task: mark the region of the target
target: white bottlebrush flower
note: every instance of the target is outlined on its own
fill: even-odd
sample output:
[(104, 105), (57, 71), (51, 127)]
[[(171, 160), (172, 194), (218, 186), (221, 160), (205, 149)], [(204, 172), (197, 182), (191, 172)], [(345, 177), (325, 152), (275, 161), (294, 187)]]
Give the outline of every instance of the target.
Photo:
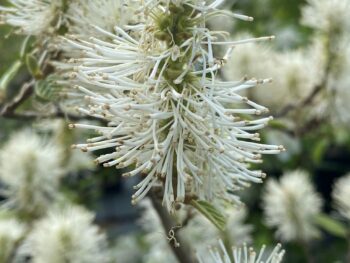
[[(250, 96), (259, 103), (266, 105), (275, 111), (280, 109), (291, 103), (295, 103), (303, 99), (309, 95), (316, 85), (320, 82), (322, 71), (320, 65), (315, 63), (313, 54), (314, 50), (281, 52), (274, 51), (259, 43), (250, 43), (252, 44), (239, 46), (234, 49), (231, 58), (228, 63), (227, 67), (224, 68), (225, 77), (230, 80), (237, 78), (239, 76), (246, 75), (249, 77), (255, 76), (256, 77), (266, 76), (270, 77), (274, 80), (267, 85), (262, 86), (256, 89), (249, 90), (247, 96)], [(257, 63), (257, 61), (264, 61), (264, 63)]]
[(120, 26), (127, 25), (130, 23), (134, 23), (138, 22), (136, 12), (139, 7), (140, 2), (133, 0), (129, 1), (123, 0), (97, 0), (93, 1), (79, 0), (70, 2), (66, 17), (70, 20), (69, 33), (76, 36), (88, 38), (97, 36), (101, 37), (105, 36), (95, 29), (96, 26), (112, 33), (115, 26)]
[[(200, 263), (278, 263), (282, 262), (285, 252), (285, 251), (281, 249), (281, 245), (279, 244), (274, 248), (270, 254), (265, 253), (266, 248), (264, 245), (259, 252), (260, 253), (255, 252), (253, 248), (248, 248), (245, 246), (238, 248), (234, 247), (232, 250), (232, 258), (229, 254), (224, 244), (220, 239), (219, 244), (219, 248), (212, 248), (209, 250), (210, 254), (210, 257), (205, 256), (205, 257), (197, 253), (197, 257)], [(233, 260), (230, 259), (233, 258)]]
[(77, 138), (86, 138), (87, 134), (77, 130), (73, 130), (68, 129), (66, 121), (61, 119), (51, 119), (47, 120), (41, 120), (35, 124), (35, 128), (41, 132), (48, 133), (52, 134), (51, 138), (52, 142), (56, 144), (56, 147), (62, 149), (63, 158), (62, 165), (64, 168), (65, 173), (73, 173), (78, 172), (82, 170), (94, 170), (96, 167), (93, 162), (94, 158), (93, 158), (92, 154), (88, 154), (77, 151), (71, 150), (71, 145), (75, 140)]
[(319, 232), (315, 226), (314, 222), (315, 216), (320, 213), (322, 202), (321, 198), (315, 191), (310, 181), (306, 172), (302, 171), (292, 171), (282, 176), (279, 182), (274, 179), (268, 180), (263, 197), (263, 207), (265, 214), (267, 225), (278, 228), (277, 229), (276, 235), (283, 240), (288, 241), (307, 241), (317, 236)]
[[(149, 15), (145, 23), (126, 27), (131, 34), (116, 26), (116, 35), (100, 29), (110, 40), (104, 41), (93, 38), (88, 41), (76, 39), (67, 41), (74, 47), (83, 51), (85, 55), (74, 62), (79, 64), (72, 75), (83, 84), (77, 88), (86, 94), (86, 99), (90, 104), (88, 108), (80, 107), (81, 112), (108, 121), (108, 126), (72, 124), (72, 128), (76, 127), (96, 130), (100, 135), (89, 140), (87, 144), (79, 144), (74, 147), (87, 151), (102, 149), (111, 149), (110, 153), (100, 156), (96, 161), (107, 167), (114, 166), (118, 168), (135, 167), (124, 176), (144, 175), (143, 180), (135, 186), (136, 192), (133, 196), (133, 204), (142, 199), (153, 186), (160, 186), (164, 189), (163, 204), (171, 211), (175, 203), (194, 198), (212, 200), (219, 197), (237, 202), (237, 197), (231, 193), (253, 182), (260, 183), (265, 174), (260, 171), (249, 169), (249, 163), (261, 163), (261, 154), (275, 154), (284, 150), (282, 146), (266, 145), (255, 142), (259, 140), (258, 130), (266, 126), (271, 117), (245, 119), (245, 115), (259, 115), (267, 113), (268, 109), (238, 94), (243, 90), (271, 81), (269, 79), (259, 80), (255, 79), (225, 82), (218, 79), (215, 75), (229, 57), (233, 48), (229, 48), (223, 58), (214, 58), (213, 46), (240, 44), (269, 38), (224, 42), (221, 33), (209, 31), (204, 24), (207, 18), (221, 13), (216, 7), (223, 1), (215, 1), (206, 4), (202, 1), (159, 1), (153, 0), (145, 3), (141, 10)], [(229, 16), (252, 20), (248, 17), (223, 12)]]
[[(344, 44), (344, 48), (341, 48), (341, 52), (337, 53), (333, 60), (331, 72), (328, 81), (327, 93), (325, 95), (328, 100), (328, 106), (327, 111), (331, 114), (332, 120), (335, 124), (342, 124), (348, 126), (350, 121), (350, 107), (349, 103), (350, 95), (350, 78), (349, 74), (350, 66), (350, 49), (349, 42), (346, 41), (346, 44)], [(350, 38), (350, 31), (349, 33), (349, 40)]]
[(64, 12), (68, 3), (68, 0), (9, 0), (10, 6), (0, 6), (0, 21), (7, 24), (12, 26), (18, 28), (18, 33), (28, 35), (41, 36), (39, 35), (50, 33), (60, 28), (65, 21), (62, 15)]
[(307, 5), (303, 8), (303, 17), (302, 22), (306, 25), (316, 29), (318, 34), (315, 36), (320, 36), (320, 44), (322, 53), (319, 53), (323, 60), (324, 72), (323, 80), (326, 87), (323, 94), (323, 100), (319, 112), (324, 116), (328, 116), (334, 124), (348, 125), (350, 119), (349, 108), (349, 102), (350, 94), (349, 90), (350, 84), (349, 72), (350, 64), (350, 50), (349, 46), (350, 32), (350, 23), (348, 17), (350, 10), (350, 3), (346, 0), (309, 0)]
[(252, 241), (251, 237), (251, 233), (253, 229), (253, 226), (245, 223), (248, 213), (247, 209), (244, 207), (240, 208), (230, 208), (225, 210), (224, 212), (227, 217), (227, 221), (225, 230), (226, 236), (232, 246), (239, 246), (243, 244), (244, 243), (249, 243)]
[(59, 181), (63, 173), (61, 166), (61, 162), (62, 158), (60, 149), (53, 143), (47, 140), (43, 140), (40, 136), (29, 130), (24, 130), (13, 135), (7, 143), (0, 149), (0, 182), (5, 186), (0, 190), (2, 195), (6, 198), (5, 205), (7, 207), (13, 208), (29, 216), (37, 216), (45, 212), (55, 199), (58, 194)]
[(350, 174), (348, 174), (343, 177), (337, 180), (334, 186), (332, 194), (335, 205), (336, 208), (338, 212), (348, 220), (350, 220), (350, 202), (349, 204), (350, 196)]
[(306, 25), (326, 33), (334, 36), (338, 36), (346, 32), (350, 33), (350, 22), (348, 18), (350, 11), (350, 4), (348, 0), (307, 0), (308, 5), (305, 6), (302, 11), (303, 14), (302, 19), (302, 23)]
[(10, 258), (13, 254), (15, 249), (17, 248), (18, 242), (22, 239), (24, 234), (25, 234), (26, 228), (23, 224), (14, 219), (9, 219), (5, 218), (7, 219), (0, 219), (0, 262), (10, 262)]
[(101, 233), (97, 226), (93, 225), (94, 215), (80, 207), (71, 206), (61, 209), (57, 209), (50, 211), (46, 217), (36, 222), (33, 229), (28, 237), (24, 242), (21, 252), (24, 256), (28, 256), (32, 258), (32, 263), (62, 263), (66, 262), (85, 263), (108, 262), (109, 257), (107, 251), (107, 245), (105, 235)]

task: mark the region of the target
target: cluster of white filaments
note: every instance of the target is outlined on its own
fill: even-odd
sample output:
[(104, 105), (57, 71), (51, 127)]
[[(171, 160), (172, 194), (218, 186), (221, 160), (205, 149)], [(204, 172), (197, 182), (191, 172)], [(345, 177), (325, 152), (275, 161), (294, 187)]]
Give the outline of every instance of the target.
[(70, 262), (93, 263), (97, 262), (102, 263), (110, 262), (107, 247), (106, 237), (97, 226), (93, 224), (94, 216), (93, 214), (78, 206), (67, 206), (67, 207), (51, 209), (45, 217), (35, 222), (28, 237), (24, 240), (20, 252), (22, 258), (31, 258), (30, 262), (37, 263), (49, 262), (54, 263)]
[(62, 157), (62, 152), (60, 148), (56, 146), (53, 142), (43, 139), (37, 134), (29, 130), (25, 130), (20, 132), (13, 134), (10, 140), (1, 148), (0, 155), (0, 182), (2, 186), (0, 189), (0, 195), (7, 199), (1, 205), (7, 209), (14, 209), (23, 215), (30, 216), (38, 216), (44, 214), (46, 211), (59, 196), (58, 193), (59, 183), (64, 171), (61, 167)]
[[(210, 3), (203, 1), (171, 1), (165, 2), (152, 0), (145, 3), (143, 9), (145, 23), (115, 28), (115, 34), (96, 28), (110, 40), (91, 38), (87, 41), (81, 39), (67, 40), (72, 46), (82, 51), (82, 58), (74, 60), (74, 71), (72, 75), (81, 85), (76, 87), (86, 95), (89, 107), (79, 108), (79, 112), (108, 121), (108, 125), (104, 126), (81, 124), (71, 124), (72, 128), (76, 127), (96, 130), (100, 135), (89, 140), (87, 144), (80, 144), (73, 146), (84, 151), (94, 151), (104, 149), (111, 149), (110, 153), (98, 157), (96, 161), (107, 167), (115, 166), (119, 168), (133, 167), (124, 176), (144, 175), (142, 181), (134, 187), (138, 190), (133, 196), (133, 204), (142, 199), (153, 186), (160, 186), (164, 190), (163, 202), (170, 211), (177, 202), (183, 203), (190, 198), (210, 200), (218, 197), (233, 201), (238, 201), (233, 192), (249, 185), (250, 182), (260, 183), (266, 175), (260, 171), (250, 170), (248, 163), (261, 163), (261, 154), (276, 154), (284, 150), (282, 146), (260, 144), (258, 130), (266, 126), (271, 117), (263, 117), (255, 119), (246, 115), (261, 115), (269, 111), (266, 107), (259, 105), (240, 95), (239, 92), (267, 82), (271, 79), (245, 79), (227, 82), (219, 80), (218, 71), (228, 59), (235, 45), (259, 40), (272, 39), (270, 37), (229, 42), (224, 42), (224, 33), (210, 31), (205, 26), (206, 20), (218, 14), (234, 17), (249, 21), (252, 18), (216, 10), (217, 6), (223, 2), (217, 0)], [(213, 50), (216, 45), (229, 47), (225, 55), (219, 59), (214, 56)]]
[(70, 21), (69, 33), (77, 35), (81, 37), (96, 36), (97, 32), (91, 24), (112, 32), (114, 27), (117, 23), (123, 25), (133, 22), (138, 17), (131, 11), (136, 11), (136, 6), (139, 2), (134, 0), (129, 1), (123, 0), (105, 0), (91, 1), (78, 0), (69, 2), (69, 7), (66, 15)]
[(346, 174), (345, 176), (338, 179), (334, 185), (332, 195), (334, 202), (335, 207), (338, 212), (345, 218), (350, 221), (350, 205), (348, 199), (349, 201), (350, 195), (350, 174)]
[(210, 251), (211, 256), (204, 258), (200, 255), (196, 255), (200, 263), (278, 263), (282, 262), (285, 252), (285, 251), (281, 249), (281, 245), (279, 243), (272, 251), (268, 256), (265, 252), (266, 248), (264, 245), (261, 249), (259, 253), (256, 253), (253, 248), (249, 248), (245, 245), (239, 248), (234, 247), (232, 250), (232, 258), (229, 254), (223, 242), (219, 239), (219, 248), (211, 248)]
[(18, 33), (28, 35), (33, 35), (38, 36), (52, 32), (60, 27), (63, 23), (64, 18), (62, 17), (67, 0), (9, 0), (11, 6), (0, 6), (0, 21), (2, 22), (18, 28)]
[(286, 173), (281, 177), (279, 181), (272, 179), (268, 180), (266, 186), (266, 190), (263, 195), (263, 208), (265, 213), (266, 223), (269, 226), (277, 228), (276, 235), (284, 241), (294, 241), (298, 240), (307, 241), (311, 240), (319, 235), (319, 231), (315, 223), (315, 218), (320, 214), (322, 206), (322, 200), (318, 193), (315, 190), (306, 172), (299, 170)]

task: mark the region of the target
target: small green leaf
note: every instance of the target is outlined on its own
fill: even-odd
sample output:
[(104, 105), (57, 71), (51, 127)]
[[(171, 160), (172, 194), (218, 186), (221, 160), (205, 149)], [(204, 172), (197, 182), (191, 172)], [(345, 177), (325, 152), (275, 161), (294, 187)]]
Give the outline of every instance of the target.
[(7, 70), (2, 76), (0, 80), (0, 93), (4, 93), (5, 94), (8, 87), (8, 86), (12, 80), (17, 74), (22, 64), (19, 60), (16, 60)]
[(36, 79), (41, 79), (43, 78), (43, 74), (40, 68), (39, 64), (37, 60), (33, 55), (29, 54), (27, 54), (26, 57), (26, 64), (28, 69), (32, 76)]
[(37, 81), (35, 85), (35, 92), (37, 96), (41, 99), (48, 101), (51, 101), (56, 100), (59, 98), (62, 87), (56, 83), (56, 77), (54, 76), (50, 76), (46, 79)]
[(201, 200), (192, 200), (190, 204), (194, 207), (203, 215), (209, 220), (222, 232), (225, 228), (226, 224), (226, 220), (224, 216), (220, 212), (220, 211), (211, 204), (208, 202)]
[(330, 143), (328, 139), (324, 138), (317, 142), (313, 149), (312, 154), (313, 161), (317, 164), (321, 162), (324, 155), (326, 151), (329, 146)]
[(289, 129), (291, 128), (289, 124), (280, 120), (273, 120), (269, 121), (269, 127), (272, 128), (279, 130), (284, 130)]
[(326, 231), (335, 236), (345, 238), (347, 237), (347, 230), (345, 226), (340, 222), (336, 220), (325, 214), (321, 214), (315, 217), (315, 222), (322, 228)]
[(24, 40), (21, 47), (20, 52), (20, 58), (23, 62), (24, 61), (26, 57), (25, 57), (29, 49), (29, 41), (31, 37), (32, 36), (27, 36)]

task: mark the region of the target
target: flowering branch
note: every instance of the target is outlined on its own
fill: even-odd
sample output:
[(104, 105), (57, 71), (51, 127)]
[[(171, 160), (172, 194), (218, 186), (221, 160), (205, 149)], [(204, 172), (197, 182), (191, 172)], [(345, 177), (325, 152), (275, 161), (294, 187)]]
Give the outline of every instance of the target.
[[(160, 201), (154, 191), (151, 191), (153, 192), (149, 194), (153, 206), (158, 215), (161, 220), (163, 226), (166, 233), (170, 233), (174, 228), (176, 224), (169, 213), (168, 212), (162, 205)], [(195, 262), (191, 255), (192, 255), (188, 245), (182, 240), (180, 236), (176, 236), (176, 240), (172, 240), (174, 244), (169, 243), (170, 246), (174, 254), (180, 263), (193, 263)], [(176, 244), (181, 244), (179, 245)]]

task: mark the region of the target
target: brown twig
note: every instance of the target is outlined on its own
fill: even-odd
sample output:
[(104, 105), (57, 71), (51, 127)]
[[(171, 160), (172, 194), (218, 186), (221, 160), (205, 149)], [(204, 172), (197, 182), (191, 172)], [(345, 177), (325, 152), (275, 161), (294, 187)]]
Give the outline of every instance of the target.
[(36, 112), (31, 112), (27, 111), (27, 112), (20, 113), (10, 112), (5, 115), (0, 114), (0, 118), (3, 117), (3, 118), (19, 120), (23, 120), (30, 121), (43, 119), (54, 118), (62, 118), (71, 121), (89, 120), (96, 121), (103, 121), (103, 120), (96, 118), (88, 116), (83, 116), (70, 114), (59, 111), (49, 114), (40, 114)]
[(315, 86), (311, 93), (304, 99), (298, 103), (291, 103), (287, 105), (279, 112), (274, 115), (277, 119), (278, 118), (285, 116), (293, 110), (302, 108), (311, 104), (316, 97), (322, 90), (324, 86), (324, 83), (318, 84), (320, 85)]
[(34, 91), (34, 86), (35, 82), (33, 79), (32, 81), (24, 83), (16, 97), (10, 102), (4, 105), (0, 112), (0, 115), (4, 117), (13, 115), (17, 108), (23, 103), (32, 95)]
[[(169, 246), (170, 246), (174, 254), (180, 263), (194, 263), (195, 261), (193, 258), (190, 248), (181, 238), (181, 236), (177, 235), (175, 240), (169, 240), (174, 242), (173, 243), (169, 242)], [(176, 227), (176, 225), (173, 219), (166, 209), (162, 206), (161, 202), (158, 198), (154, 192), (149, 195), (152, 202), (152, 204), (161, 220), (164, 229), (166, 233), (171, 233), (171, 231), (174, 231), (174, 227)], [(175, 242), (180, 244), (180, 246), (176, 246)]]

